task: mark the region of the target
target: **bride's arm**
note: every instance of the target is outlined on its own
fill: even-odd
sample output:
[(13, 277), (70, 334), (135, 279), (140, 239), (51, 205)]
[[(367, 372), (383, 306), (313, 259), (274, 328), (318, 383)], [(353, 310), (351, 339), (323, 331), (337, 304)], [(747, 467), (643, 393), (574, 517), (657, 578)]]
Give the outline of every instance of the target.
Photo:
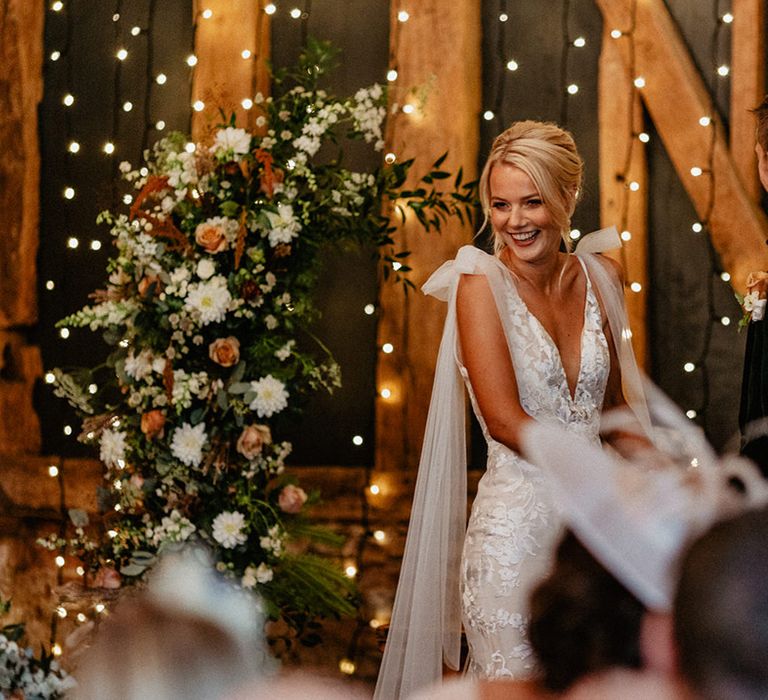
[(503, 328), (487, 278), (483, 275), (462, 275), (459, 283), (457, 297), (457, 324), (463, 363), (466, 368), (481, 413), (492, 438), (516, 451), (520, 451), (520, 433), (524, 424), (532, 419), (521, 406), (514, 369)]

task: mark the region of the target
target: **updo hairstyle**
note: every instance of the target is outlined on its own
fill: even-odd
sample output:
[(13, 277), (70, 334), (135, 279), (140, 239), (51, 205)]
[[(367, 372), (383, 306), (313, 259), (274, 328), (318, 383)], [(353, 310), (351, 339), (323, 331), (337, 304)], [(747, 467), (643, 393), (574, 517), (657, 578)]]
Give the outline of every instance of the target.
[[(581, 189), (583, 170), (583, 163), (571, 134), (553, 123), (526, 120), (515, 122), (495, 139), (479, 181), (479, 193), (484, 215), (483, 230), (490, 220), (490, 176), (493, 166), (499, 163), (515, 166), (527, 174), (532, 181), (559, 230), (567, 251), (571, 249), (570, 222)], [(494, 250), (497, 256), (506, 245), (498, 232), (494, 231)]]

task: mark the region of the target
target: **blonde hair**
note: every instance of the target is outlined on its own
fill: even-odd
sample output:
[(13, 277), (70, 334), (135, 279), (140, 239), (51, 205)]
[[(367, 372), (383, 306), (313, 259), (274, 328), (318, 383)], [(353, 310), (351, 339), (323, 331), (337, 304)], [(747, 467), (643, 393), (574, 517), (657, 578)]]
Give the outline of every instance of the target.
[[(484, 214), (484, 219), (481, 231), (487, 226), (490, 218), (490, 175), (494, 165), (501, 163), (517, 167), (529, 176), (558, 228), (567, 250), (570, 250), (570, 221), (581, 189), (583, 170), (583, 163), (571, 134), (552, 122), (528, 121), (515, 122), (495, 139), (479, 181), (479, 195)], [(494, 231), (494, 251), (497, 256), (505, 246), (498, 232)]]

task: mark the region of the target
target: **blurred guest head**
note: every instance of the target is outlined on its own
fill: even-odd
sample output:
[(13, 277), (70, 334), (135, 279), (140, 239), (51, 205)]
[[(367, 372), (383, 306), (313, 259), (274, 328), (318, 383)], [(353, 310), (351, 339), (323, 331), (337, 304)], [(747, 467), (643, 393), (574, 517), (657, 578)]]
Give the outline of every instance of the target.
[(263, 650), (263, 616), (256, 601), (245, 592), (236, 590), (214, 574), (209, 560), (198, 552), (188, 552), (167, 559), (159, 564), (148, 589), (124, 598), (98, 629), (93, 646), (82, 654), (82, 661), (74, 674), (79, 684), (72, 696), (77, 700), (136, 700), (150, 698), (154, 700), (212, 700), (220, 698), (256, 677), (261, 677), (270, 672), (273, 662)]
[(683, 559), (680, 578), (674, 604), (674, 635), (679, 673), (697, 697), (709, 700), (727, 698), (735, 700), (749, 700), (768, 697), (768, 559), (768, 509), (762, 508), (719, 522), (693, 544)]
[(529, 638), (541, 668), (542, 682), (549, 690), (562, 691), (584, 676), (613, 667), (639, 668), (641, 664), (640, 643), (641, 624), (645, 610), (643, 604), (597, 561), (572, 533), (567, 533), (559, 544), (552, 573), (533, 591), (531, 602), (531, 616)]

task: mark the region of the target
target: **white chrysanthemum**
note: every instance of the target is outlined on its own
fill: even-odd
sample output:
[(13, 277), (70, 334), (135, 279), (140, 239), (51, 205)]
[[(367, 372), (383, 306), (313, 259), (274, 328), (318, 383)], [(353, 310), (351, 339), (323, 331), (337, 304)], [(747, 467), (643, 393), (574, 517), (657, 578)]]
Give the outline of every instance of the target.
[(289, 243), (292, 239), (296, 237), (301, 229), (301, 225), (294, 215), (292, 206), (288, 204), (279, 204), (277, 213), (267, 211), (266, 214), (270, 222), (270, 229), (268, 233), (270, 245), (274, 247), (281, 243)]
[(231, 127), (227, 127), (217, 132), (214, 145), (210, 150), (218, 155), (228, 154), (230, 152), (236, 156), (244, 155), (250, 151), (251, 135), (243, 129)]
[(213, 537), (222, 547), (230, 549), (246, 542), (247, 538), (243, 530), (245, 526), (245, 517), (239, 512), (234, 512), (224, 511), (217, 516), (213, 522)]
[(251, 391), (255, 392), (256, 396), (251, 402), (249, 406), (251, 410), (255, 410), (259, 417), (269, 417), (283, 410), (287, 405), (287, 401), (289, 394), (282, 382), (270, 374), (256, 381), (251, 381), (250, 386)]
[(101, 433), (100, 448), (100, 458), (103, 463), (110, 467), (114, 467), (125, 460), (125, 442), (126, 436), (123, 432), (106, 429)]
[(185, 307), (199, 312), (202, 326), (212, 322), (218, 322), (224, 320), (228, 308), (231, 301), (231, 296), (227, 286), (226, 278), (218, 274), (205, 282), (190, 285), (185, 302)]
[(173, 455), (183, 463), (188, 466), (197, 467), (201, 463), (203, 454), (202, 450), (206, 442), (207, 438), (205, 431), (205, 423), (201, 423), (193, 427), (188, 423), (184, 422), (181, 427), (177, 428), (174, 432), (171, 444), (171, 450)]

